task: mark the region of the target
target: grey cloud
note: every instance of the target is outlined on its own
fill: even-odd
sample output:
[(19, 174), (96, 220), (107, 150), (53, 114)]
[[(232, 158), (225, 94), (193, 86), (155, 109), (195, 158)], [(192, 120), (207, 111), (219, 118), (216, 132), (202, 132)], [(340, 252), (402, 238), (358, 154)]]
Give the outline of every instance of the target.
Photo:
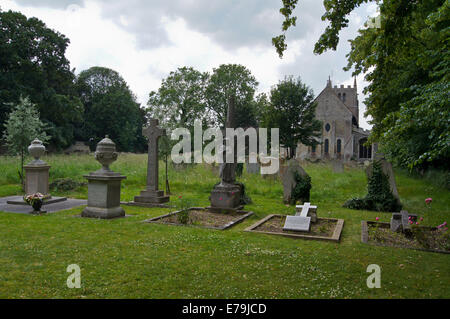
[[(241, 47), (258, 46), (271, 47), (271, 38), (281, 33), (282, 15), (278, 12), (282, 4), (281, 0), (173, 0), (169, 1), (161, 0), (130, 0), (126, 1), (120, 0), (45, 0), (41, 1), (25, 0), (15, 0), (17, 4), (40, 7), (66, 8), (71, 4), (83, 6), (84, 2), (95, 2), (101, 4), (103, 16), (113, 21), (119, 26), (127, 31), (136, 35), (140, 49), (147, 49), (169, 44), (168, 36), (161, 23), (161, 18), (165, 16), (173, 19), (183, 18), (190, 29), (200, 32), (208, 36), (226, 50), (234, 50)], [(302, 0), (299, 5), (301, 9), (301, 15), (293, 37), (298, 39), (304, 37), (310, 29), (320, 24), (320, 15), (324, 11), (320, 0)], [(128, 21), (127, 25), (121, 24), (121, 17)]]
[(74, 5), (83, 6), (84, 0), (38, 0), (40, 1), (32, 0), (17, 0), (13, 1), (20, 5), (27, 6), (40, 7), (44, 7), (60, 9), (64, 9), (66, 8), (70, 5)]

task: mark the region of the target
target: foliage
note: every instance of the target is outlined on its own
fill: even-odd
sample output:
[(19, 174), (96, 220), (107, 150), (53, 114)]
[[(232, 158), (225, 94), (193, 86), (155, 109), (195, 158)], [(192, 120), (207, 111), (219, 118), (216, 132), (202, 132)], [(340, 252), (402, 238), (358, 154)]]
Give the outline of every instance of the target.
[(310, 191), (312, 187), (311, 181), (311, 177), (308, 175), (304, 176), (300, 175), (296, 170), (294, 173), (294, 179), (296, 183), (296, 184), (291, 194), (291, 200), (289, 204), (294, 205), (299, 201), (303, 203), (311, 201), (310, 200)]
[(367, 210), (391, 212), (399, 212), (402, 208), (402, 206), (392, 193), (389, 183), (388, 176), (383, 173), (381, 163), (378, 161), (373, 161), (372, 172), (369, 176), (367, 190), (368, 188), (368, 194), (363, 198), (354, 198), (344, 203), (343, 207), (361, 210)]
[(450, 153), (450, 111), (448, 107), (449, 89), (450, 54), (448, 49), (449, 31), (450, 1), (432, 0), (420, 2), (385, 1), (380, 5), (381, 17), (381, 28), (371, 28), (359, 31), (360, 35), (351, 42), (351, 51), (348, 57), (347, 71), (354, 65), (355, 74), (366, 73), (366, 80), (371, 83), (364, 91), (370, 95), (366, 101), (368, 115), (372, 116), (374, 125), (371, 139), (379, 141), (386, 156), (399, 165), (411, 168), (415, 167), (424, 168), (431, 166), (448, 168), (448, 160)]
[(58, 148), (64, 148), (72, 144), (74, 137), (74, 128), (82, 119), (83, 109), (74, 89), (73, 82), (75, 77), (65, 56), (65, 51), (70, 41), (65, 36), (46, 27), (44, 23), (36, 18), (29, 18), (18, 12), (9, 11), (4, 13), (0, 10), (0, 133), (2, 133), (7, 114), (11, 112), (11, 104), (19, 104), (21, 96), (29, 96), (30, 100), (37, 105), (42, 120), (48, 127), (47, 131), (51, 137), (50, 144)]
[(50, 138), (45, 132), (45, 125), (40, 121), (38, 112), (34, 104), (31, 103), (28, 97), (24, 98), (20, 97), (19, 104), (17, 104), (10, 114), (4, 125), (5, 129), (3, 137), (7, 144), (9, 153), (13, 155), (21, 155), (21, 169), (19, 173), (20, 178), (23, 184), (24, 180), (23, 169), (24, 163), (24, 159), (27, 153), (27, 148), (36, 137), (44, 143), (48, 141)]
[(256, 106), (253, 100), (258, 83), (255, 78), (248, 69), (244, 66), (236, 64), (221, 64), (218, 68), (214, 68), (206, 89), (206, 105), (212, 116), (211, 121), (218, 126), (225, 126), (227, 114), (228, 100), (233, 95), (235, 99), (235, 109), (236, 113), (235, 122), (235, 127), (240, 127), (245, 128), (250, 127), (254, 127), (258, 125), (257, 121)]
[(91, 150), (107, 134), (115, 142), (119, 151), (126, 152), (137, 152), (145, 150), (146, 142), (142, 134), (142, 129), (144, 124), (145, 112), (140, 109), (140, 105), (136, 102), (136, 98), (131, 91), (125, 81), (118, 72), (104, 67), (93, 67), (80, 73), (77, 78), (76, 85), (77, 90), (85, 109), (83, 125), (78, 128), (78, 136), (85, 141), (90, 141)]
[(321, 122), (315, 119), (315, 111), (316, 105), (314, 102), (314, 95), (311, 89), (303, 83), (300, 78), (295, 79), (291, 76), (279, 82), (276, 86), (271, 89), (270, 98), (270, 103), (267, 108), (264, 117), (264, 126), (268, 128), (279, 128), (280, 140), (281, 144), (291, 149), (290, 157), (294, 157), (296, 145), (300, 142), (305, 145), (313, 145), (317, 144), (315, 137), (319, 136), (321, 132)]
[(60, 191), (64, 192), (65, 191), (70, 191), (86, 185), (86, 183), (84, 182), (79, 182), (74, 180), (70, 178), (58, 178), (60, 179), (56, 179), (51, 183), (49, 185), (50, 190)]
[(176, 214), (178, 222), (182, 224), (188, 224), (188, 223), (190, 219), (190, 209), (192, 205), (191, 201), (185, 198), (182, 197), (184, 196), (179, 196), (177, 206), (179, 212)]
[(194, 124), (194, 120), (198, 119), (202, 120), (206, 120), (206, 110), (204, 98), (208, 78), (208, 74), (200, 72), (191, 67), (179, 67), (176, 71), (172, 71), (166, 79), (163, 79), (160, 87), (157, 92), (154, 91), (150, 92), (147, 108), (148, 116), (159, 119), (162, 126), (170, 130), (180, 127), (187, 128), (192, 131)]
[(248, 194), (246, 190), (245, 184), (242, 182), (236, 182), (235, 184), (239, 185), (241, 190), (240, 195), (240, 203), (241, 205), (245, 205), (252, 204), (253, 202), (251, 198)]

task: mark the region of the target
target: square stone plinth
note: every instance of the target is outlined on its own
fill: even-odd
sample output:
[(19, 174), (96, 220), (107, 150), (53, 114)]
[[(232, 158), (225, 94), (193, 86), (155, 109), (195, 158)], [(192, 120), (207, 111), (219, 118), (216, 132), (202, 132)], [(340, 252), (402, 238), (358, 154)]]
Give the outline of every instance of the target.
[(49, 172), (50, 166), (46, 165), (24, 165), (25, 175), (25, 191), (26, 195), (32, 195), (30, 194), (40, 193), (47, 196), (49, 195)]
[(211, 205), (208, 209), (219, 211), (233, 211), (243, 208), (240, 204), (241, 190), (241, 186), (234, 184), (219, 184), (212, 190), (210, 198)]
[(138, 204), (162, 204), (168, 202), (169, 202), (170, 198), (169, 196), (165, 196), (163, 191), (157, 190), (156, 191), (152, 190), (143, 190), (145, 191), (141, 191), (140, 195), (134, 197), (134, 202)]
[(120, 206), (120, 194), (121, 180), (126, 178), (125, 176), (115, 175), (117, 176), (88, 175), (84, 177), (88, 179), (88, 206), (83, 211), (81, 215), (83, 217), (87, 217), (107, 219), (121, 217), (125, 217), (125, 211)]

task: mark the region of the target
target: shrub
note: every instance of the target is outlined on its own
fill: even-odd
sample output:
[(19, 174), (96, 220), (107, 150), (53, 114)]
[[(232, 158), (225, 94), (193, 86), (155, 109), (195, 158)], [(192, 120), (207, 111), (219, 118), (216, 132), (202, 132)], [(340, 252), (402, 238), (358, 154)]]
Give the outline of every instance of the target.
[(70, 191), (82, 186), (84, 186), (87, 184), (83, 182), (78, 182), (73, 180), (70, 178), (60, 178), (62, 179), (57, 179), (52, 182), (49, 186), (50, 190), (61, 191)]
[(294, 178), (296, 182), (296, 185), (292, 191), (290, 204), (294, 206), (297, 201), (305, 202), (309, 202), (310, 200), (311, 180), (310, 176), (306, 175), (307, 176), (302, 176), (297, 172), (295, 172)]

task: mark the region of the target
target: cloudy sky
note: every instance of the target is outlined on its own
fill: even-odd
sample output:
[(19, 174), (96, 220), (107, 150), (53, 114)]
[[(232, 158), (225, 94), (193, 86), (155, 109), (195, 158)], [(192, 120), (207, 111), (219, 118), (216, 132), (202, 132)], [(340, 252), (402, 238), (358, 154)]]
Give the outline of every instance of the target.
[[(352, 73), (341, 70), (346, 64), (346, 55), (350, 48), (347, 40), (354, 38), (368, 17), (376, 15), (376, 7), (372, 4), (361, 6), (350, 17), (350, 25), (341, 35), (341, 41), (336, 51), (329, 51), (319, 56), (313, 54), (313, 46), (327, 25), (320, 18), (324, 11), (322, 0), (301, 0), (294, 13), (298, 18), (297, 25), (287, 33), (288, 49), (281, 60), (271, 44), (271, 38), (280, 34), (282, 17), (279, 11), (282, 0), (0, 0), (0, 8), (4, 11), (9, 10), (20, 11), (28, 17), (34, 16), (45, 22), (47, 26), (64, 34), (72, 42), (65, 53), (76, 73), (94, 66), (104, 66), (118, 71), (125, 79), (141, 104), (145, 105), (150, 91), (158, 89), (163, 78), (179, 67), (191, 66), (200, 71), (211, 71), (220, 64), (235, 63), (244, 65), (249, 68), (260, 84), (258, 92), (268, 92), (272, 86), (287, 75), (300, 76), (305, 83), (314, 89), (316, 96), (325, 87), (327, 78), (331, 76), (334, 85), (353, 85)], [(364, 110), (362, 90), (366, 84), (361, 76), (357, 78), (360, 103), (360, 126), (370, 128), (363, 116)]]

